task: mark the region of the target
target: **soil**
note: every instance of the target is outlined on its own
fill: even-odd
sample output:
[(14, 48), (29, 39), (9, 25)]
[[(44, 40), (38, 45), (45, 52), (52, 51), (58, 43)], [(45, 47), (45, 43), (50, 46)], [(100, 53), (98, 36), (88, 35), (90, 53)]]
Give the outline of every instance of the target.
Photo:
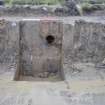
[(99, 10), (87, 13), (82, 14), (85, 16), (105, 16), (105, 9), (103, 10)]

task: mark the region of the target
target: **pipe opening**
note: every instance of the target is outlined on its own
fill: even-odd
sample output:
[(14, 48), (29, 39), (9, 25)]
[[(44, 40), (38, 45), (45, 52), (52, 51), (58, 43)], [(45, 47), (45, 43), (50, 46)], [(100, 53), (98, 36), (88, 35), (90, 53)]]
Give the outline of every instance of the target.
[(55, 40), (55, 37), (51, 35), (48, 35), (46, 38), (46, 40), (48, 44), (52, 44)]

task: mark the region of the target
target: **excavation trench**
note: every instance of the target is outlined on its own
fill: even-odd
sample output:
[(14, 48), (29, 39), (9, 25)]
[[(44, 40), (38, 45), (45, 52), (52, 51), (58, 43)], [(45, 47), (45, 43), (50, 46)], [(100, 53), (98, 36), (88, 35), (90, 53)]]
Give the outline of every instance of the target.
[[(61, 62), (62, 62), (61, 54), (62, 48), (62, 38), (63, 30), (61, 29), (60, 29), (62, 24), (61, 22), (53, 21), (44, 21), (38, 22), (26, 21), (20, 23), (20, 36), (19, 49), (20, 47), (19, 56), (19, 61), (17, 73), (15, 78), (17, 79), (15, 80), (26, 81), (59, 81), (63, 80), (63, 78), (62, 74), (63, 74), (61, 70), (62, 70)], [(62, 30), (62, 32), (60, 31)]]
[[(104, 22), (105, 20), (101, 21), (97, 21), (97, 19), (93, 22), (85, 20), (86, 21), (80, 20), (76, 21), (75, 20), (74, 25), (70, 23), (72, 21), (66, 21), (58, 19), (51, 19), (45, 20), (47, 19), (27, 19), (16, 21), (12, 20), (8, 20), (8, 21), (4, 19), (0, 20), (0, 78), (7, 78), (22, 81), (51, 81), (72, 80), (92, 80), (98, 78), (104, 79), (105, 75), (104, 77), (105, 67), (105, 26)], [(15, 73), (15, 78), (14, 76)]]

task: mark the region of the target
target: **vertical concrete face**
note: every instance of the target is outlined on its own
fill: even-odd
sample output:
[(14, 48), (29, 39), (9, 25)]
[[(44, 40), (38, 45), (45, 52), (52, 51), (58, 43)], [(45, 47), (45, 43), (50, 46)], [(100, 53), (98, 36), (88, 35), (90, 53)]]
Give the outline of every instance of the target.
[(14, 74), (10, 76), (12, 76), (12, 80), (13, 78), (13, 77), (16, 71), (16, 68), (18, 60), (19, 43), (19, 24), (17, 22), (13, 21), (12, 22), (4, 20), (0, 20), (0, 74), (3, 75), (4, 75), (8, 73)]
[(49, 74), (49, 75), (53, 73), (54, 74), (59, 74), (61, 69), (61, 54), (62, 42), (62, 38), (63, 30), (62, 23), (58, 21), (48, 21), (45, 20), (41, 21), (25, 21), (21, 23), (22, 27), (21, 32), (21, 45), (20, 43), (21, 49), (21, 59), (22, 75), (31, 75), (35, 77), (36, 77), (42, 73), (41, 75), (43, 75), (42, 78), (46, 72), (47, 73)]

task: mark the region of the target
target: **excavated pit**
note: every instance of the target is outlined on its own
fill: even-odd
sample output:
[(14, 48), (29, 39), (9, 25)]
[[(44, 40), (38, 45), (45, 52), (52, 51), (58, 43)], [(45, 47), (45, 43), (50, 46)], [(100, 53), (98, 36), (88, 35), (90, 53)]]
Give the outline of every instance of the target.
[(61, 62), (62, 58), (61, 59), (62, 43), (63, 29), (61, 29), (63, 24), (61, 23), (63, 22), (56, 21), (52, 21), (48, 20), (48, 21), (43, 20), (41, 21), (34, 21), (36, 22), (30, 21), (24, 21), (20, 23), (20, 52), (19, 69), (18, 80), (33, 81), (60, 81), (63, 79), (61, 74), (62, 70)]
[(14, 20), (8, 19), (7, 20), (3, 19), (0, 20), (0, 79), (3, 79), (8, 78), (9, 80), (30, 81), (50, 81), (73, 80), (88, 80), (105, 79), (105, 33), (105, 20), (102, 20), (98, 18), (90, 18), (87, 22), (87, 17), (85, 20), (83, 16), (84, 20), (80, 20), (76, 21), (74, 18), (71, 20), (67, 18), (65, 20), (61, 19), (51, 19), (53, 18), (45, 19), (40, 18), (36, 19), (21, 19), (16, 21), (14, 18)]

